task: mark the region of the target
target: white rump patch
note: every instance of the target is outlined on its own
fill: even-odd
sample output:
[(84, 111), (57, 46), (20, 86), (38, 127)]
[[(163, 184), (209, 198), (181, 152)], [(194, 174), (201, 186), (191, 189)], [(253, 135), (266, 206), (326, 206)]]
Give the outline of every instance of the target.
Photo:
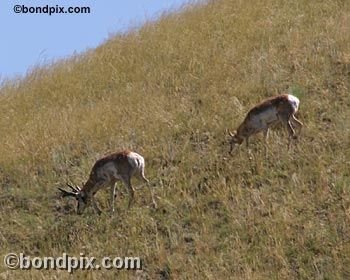
[(292, 106), (294, 110), (294, 112), (297, 112), (299, 105), (300, 101), (299, 100), (296, 96), (292, 95), (289, 94), (288, 96), (288, 100)]
[(144, 158), (140, 155), (134, 152), (130, 152), (128, 156), (128, 160), (133, 169), (136, 169), (141, 170), (144, 165)]

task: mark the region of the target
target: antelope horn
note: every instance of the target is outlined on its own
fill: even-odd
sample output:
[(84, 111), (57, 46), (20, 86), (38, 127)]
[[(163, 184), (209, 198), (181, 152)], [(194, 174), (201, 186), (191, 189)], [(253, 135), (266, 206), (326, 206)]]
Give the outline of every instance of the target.
[(67, 183), (67, 186), (73, 190), (73, 192), (78, 192), (81, 190), (76, 187), (71, 185), (72, 184)]
[(226, 128), (226, 132), (230, 135), (228, 136), (234, 137), (234, 134), (232, 133), (227, 129)]
[(74, 196), (75, 197), (76, 196), (76, 192), (69, 192), (61, 188), (57, 188), (62, 192), (62, 197), (70, 196)]

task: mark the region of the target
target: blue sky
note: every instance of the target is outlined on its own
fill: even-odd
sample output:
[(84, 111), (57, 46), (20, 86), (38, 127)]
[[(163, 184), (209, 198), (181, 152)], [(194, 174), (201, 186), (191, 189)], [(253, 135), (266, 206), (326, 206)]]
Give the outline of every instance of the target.
[[(0, 5), (0, 80), (7, 78), (14, 78), (19, 75), (24, 75), (30, 67), (71, 55), (75, 52), (79, 53), (87, 49), (95, 47), (102, 43), (112, 35), (120, 31), (125, 31), (131, 27), (138, 26), (146, 20), (155, 19), (162, 11), (176, 9), (189, 1), (187, 0), (16, 0), (2, 0)], [(30, 7), (43, 6), (49, 5), (54, 8), (61, 5), (65, 10), (71, 7), (90, 7), (90, 14), (54, 14), (50, 16), (46, 14), (14, 13), (14, 5)]]

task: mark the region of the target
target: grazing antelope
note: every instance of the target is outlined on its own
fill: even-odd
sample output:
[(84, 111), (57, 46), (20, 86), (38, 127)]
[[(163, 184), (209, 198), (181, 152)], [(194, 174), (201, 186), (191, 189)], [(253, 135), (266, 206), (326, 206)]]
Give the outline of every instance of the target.
[(77, 211), (78, 215), (82, 214), (86, 207), (91, 203), (98, 214), (101, 214), (101, 210), (98, 207), (94, 197), (95, 193), (100, 189), (110, 186), (111, 211), (114, 212), (114, 202), (116, 195), (116, 182), (119, 180), (123, 181), (124, 185), (126, 186), (129, 193), (129, 202), (128, 207), (129, 209), (134, 199), (134, 190), (131, 184), (131, 178), (133, 175), (137, 175), (146, 182), (151, 194), (153, 205), (156, 206), (156, 205), (149, 183), (144, 174), (145, 162), (143, 157), (135, 152), (127, 151), (123, 151), (108, 155), (96, 161), (91, 171), (87, 181), (82, 188), (77, 186), (75, 187), (68, 184), (72, 191), (68, 191), (58, 188), (61, 192), (62, 197), (70, 196), (75, 197), (78, 202)]
[(259, 132), (263, 132), (265, 137), (265, 141), (267, 140), (269, 127), (279, 122), (283, 123), (287, 128), (289, 135), (289, 142), (291, 138), (295, 139), (296, 135), (292, 123), (297, 125), (300, 131), (303, 124), (294, 116), (298, 109), (300, 102), (298, 98), (289, 94), (282, 94), (277, 96), (269, 98), (252, 108), (248, 113), (243, 122), (234, 133), (228, 133), (231, 137), (230, 144), (230, 154), (236, 144), (240, 145), (245, 139), (247, 147), (249, 147), (249, 137)]

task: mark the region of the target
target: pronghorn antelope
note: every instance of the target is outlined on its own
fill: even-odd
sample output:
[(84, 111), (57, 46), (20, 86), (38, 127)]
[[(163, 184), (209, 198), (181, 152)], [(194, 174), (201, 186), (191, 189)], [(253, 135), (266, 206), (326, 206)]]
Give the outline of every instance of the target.
[(114, 202), (116, 195), (116, 182), (119, 180), (123, 181), (124, 185), (126, 186), (129, 193), (129, 202), (128, 207), (129, 209), (134, 199), (134, 190), (131, 184), (131, 177), (135, 175), (139, 176), (142, 180), (146, 182), (152, 197), (152, 202), (155, 207), (156, 205), (149, 183), (144, 174), (145, 162), (143, 156), (131, 151), (123, 151), (108, 155), (96, 161), (91, 171), (87, 181), (82, 188), (68, 184), (72, 191), (68, 191), (58, 188), (61, 192), (62, 197), (70, 196), (75, 197), (78, 202), (77, 211), (78, 214), (82, 214), (86, 207), (91, 203), (98, 214), (102, 212), (98, 207), (94, 197), (95, 194), (99, 189), (110, 186), (111, 211), (114, 212)]
[(245, 139), (247, 147), (249, 147), (249, 137), (257, 133), (262, 132), (267, 140), (269, 127), (279, 122), (283, 123), (287, 128), (289, 135), (289, 140), (297, 138), (292, 124), (298, 125), (300, 131), (303, 124), (294, 116), (298, 109), (300, 102), (298, 98), (289, 94), (282, 94), (277, 96), (269, 98), (252, 108), (248, 113), (243, 122), (234, 133), (228, 133), (231, 137), (230, 144), (230, 154), (236, 144), (240, 145)]

